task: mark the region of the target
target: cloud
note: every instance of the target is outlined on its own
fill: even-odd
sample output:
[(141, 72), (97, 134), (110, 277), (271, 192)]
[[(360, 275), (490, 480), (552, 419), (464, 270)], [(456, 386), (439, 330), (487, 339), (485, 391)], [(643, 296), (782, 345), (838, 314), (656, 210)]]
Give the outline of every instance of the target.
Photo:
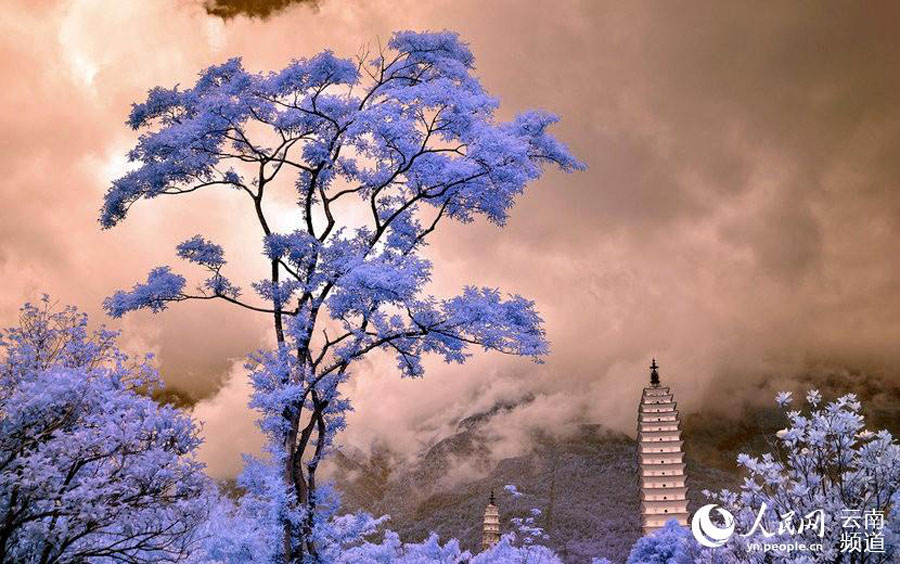
[[(154, 85), (188, 84), (202, 67), (240, 54), (249, 68), (267, 70), (329, 47), (347, 56), (399, 29), (455, 29), (472, 45), (484, 84), (501, 99), (504, 118), (528, 107), (542, 107), (562, 115), (556, 131), (591, 168), (572, 177), (553, 174), (528, 189), (504, 231), (481, 223), (444, 229), (431, 244), (437, 294), (455, 293), (466, 282), (495, 286), (534, 298), (546, 320), (554, 351), (545, 365), (482, 354), (465, 367), (429, 363), (429, 375), (421, 381), (400, 381), (390, 360), (376, 358), (359, 367), (348, 390), (357, 407), (343, 441), (358, 446), (384, 439), (406, 453), (420, 449), (484, 406), (527, 393), (543, 399), (540, 421), (563, 428), (575, 417), (632, 433), (635, 407), (653, 355), (687, 410), (754, 396), (754, 382), (778, 373), (790, 379), (817, 362), (872, 371), (896, 382), (900, 348), (900, 265), (894, 253), (900, 230), (900, 116), (897, 5), (687, 4), (596, 2), (545, 5), (519, 2), (322, 2), (317, 9), (289, 9), (266, 18), (211, 18), (200, 3), (175, 0), (152, 3), (12, 3), (2, 7), (0, 49), (7, 86), (0, 92), (1, 162), (0, 213), (0, 319), (13, 322), (17, 305), (46, 291), (99, 317), (102, 298), (140, 278), (153, 266), (172, 262), (174, 245), (200, 231), (224, 244), (237, 279), (258, 279), (259, 233), (233, 194), (217, 193), (140, 203), (122, 226), (101, 232), (95, 220), (102, 195), (124, 164), (122, 158), (135, 137), (122, 123), (130, 105)], [(246, 390), (233, 363), (270, 337), (267, 319), (208, 304), (180, 304), (160, 316), (136, 315), (126, 321), (131, 347), (156, 350), (167, 382), (196, 401), (207, 422), (208, 454), (214, 473), (232, 473), (239, 458), (227, 445), (252, 444), (253, 429), (239, 412)], [(738, 397), (721, 383), (747, 381)], [(234, 428), (225, 413), (245, 422)]]
[(223, 385), (214, 396), (194, 404), (191, 416), (202, 425), (202, 433), (203, 442), (197, 456), (207, 464), (209, 473), (213, 478), (220, 479), (232, 478), (238, 475), (242, 467), (241, 453), (260, 457), (264, 441), (261, 431), (255, 426), (256, 414), (246, 406), (250, 398), (251, 390), (242, 361), (235, 361), (230, 368)]
[(227, 20), (240, 16), (255, 18), (266, 19), (283, 12), (292, 6), (301, 5), (306, 5), (316, 8), (320, 0), (205, 0), (203, 5), (208, 14)]

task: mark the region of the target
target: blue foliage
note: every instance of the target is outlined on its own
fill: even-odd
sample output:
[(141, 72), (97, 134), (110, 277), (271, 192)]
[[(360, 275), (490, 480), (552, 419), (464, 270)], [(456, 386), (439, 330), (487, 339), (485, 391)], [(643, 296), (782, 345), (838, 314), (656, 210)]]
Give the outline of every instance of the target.
[[(523, 113), (510, 123), (496, 123), (492, 117), (498, 102), (487, 94), (473, 73), (474, 56), (454, 32), (420, 33), (406, 31), (395, 34), (388, 45), (397, 52), (389, 60), (383, 56), (367, 62), (367, 73), (359, 73), (357, 64), (327, 51), (308, 59), (295, 60), (282, 70), (265, 75), (246, 72), (238, 58), (204, 70), (194, 87), (186, 90), (153, 88), (144, 103), (134, 105), (128, 123), (135, 128), (159, 127), (144, 133), (128, 157), (140, 166), (115, 182), (106, 196), (100, 219), (103, 227), (111, 227), (123, 219), (134, 201), (209, 185), (250, 186), (236, 172), (220, 173), (216, 166), (224, 161), (256, 159), (275, 162), (286, 153), (250, 143), (247, 127), (252, 120), (270, 125), (292, 145), (302, 138), (305, 177), (327, 187), (337, 178), (359, 185), (356, 193), (366, 198), (390, 185), (433, 206), (447, 206), (449, 215), (466, 221), (478, 213), (500, 224), (505, 220), (513, 198), (541, 173), (542, 164), (553, 164), (568, 172), (584, 168), (546, 128), (557, 120), (552, 114), (533, 111)], [(387, 197), (374, 202), (386, 212), (396, 211)], [(361, 155), (375, 164), (363, 167), (357, 160)], [(362, 87), (365, 95), (355, 95), (347, 86)], [(366, 74), (376, 79), (365, 85)]]
[(461, 551), (458, 543), (454, 538), (443, 546), (434, 532), (423, 543), (403, 543), (397, 534), (391, 531), (387, 531), (382, 542), (378, 544), (367, 542), (357, 547), (353, 547), (343, 552), (335, 562), (339, 564), (458, 564), (469, 561), (471, 555), (467, 552)]
[(283, 96), (312, 89), (320, 89), (333, 85), (351, 85), (356, 83), (359, 78), (357, 67), (352, 61), (336, 57), (332, 51), (328, 50), (309, 59), (301, 59), (292, 61), (287, 67), (276, 73), (271, 74), (264, 83), (265, 92), (272, 95)]
[(317, 258), (321, 243), (314, 237), (304, 231), (297, 230), (289, 234), (271, 233), (264, 238), (264, 245), (265, 255), (273, 260), (287, 259), (293, 265), (302, 269), (306, 269), (313, 265), (313, 260)]
[[(786, 427), (776, 433), (776, 451), (761, 456), (739, 455), (738, 463), (747, 474), (739, 491), (725, 490), (707, 495), (733, 513), (740, 535), (732, 536), (723, 547), (709, 550), (728, 561), (744, 559), (750, 543), (770, 543), (774, 545), (787, 545), (791, 543), (822, 544), (822, 550), (815, 553), (816, 561), (837, 562), (860, 555), (845, 551), (843, 536), (848, 533), (841, 520), (848, 514), (875, 514), (883, 517), (881, 553), (863, 554), (866, 562), (893, 562), (900, 551), (900, 511), (897, 503), (900, 498), (900, 445), (887, 430), (872, 432), (866, 428), (861, 403), (854, 394), (848, 394), (821, 406), (822, 394), (817, 390), (811, 390), (806, 394), (807, 410), (787, 410), (794, 397), (789, 391), (776, 394), (776, 403), (785, 410)], [(787, 564), (805, 564), (811, 562), (809, 552), (778, 549), (771, 550), (769, 556)]]
[(672, 519), (666, 523), (663, 528), (647, 536), (643, 537), (636, 542), (629, 556), (627, 564), (694, 564), (695, 560), (692, 555), (697, 549), (696, 542), (688, 529), (680, 525), (676, 520)]
[(195, 236), (183, 242), (177, 246), (177, 253), (179, 257), (194, 263), (214, 269), (220, 268), (226, 264), (222, 247), (207, 240), (200, 235)]
[(104, 307), (108, 314), (114, 317), (120, 317), (130, 311), (146, 308), (156, 312), (166, 309), (168, 302), (181, 299), (183, 289), (185, 285), (185, 277), (172, 273), (169, 266), (162, 266), (154, 269), (149, 273), (146, 282), (135, 284), (130, 291), (118, 291), (104, 301)]
[(191, 419), (170, 406), (160, 406), (144, 393), (158, 384), (156, 373), (144, 362), (131, 360), (116, 348), (116, 334), (107, 330), (87, 331), (87, 318), (72, 308), (53, 312), (46, 297), (42, 304), (22, 307), (20, 325), (0, 332), (0, 473), (0, 513), (8, 517), (0, 524), (0, 560), (7, 562), (130, 562), (173, 561), (188, 555), (195, 540), (194, 531), (206, 514), (209, 483), (193, 455), (201, 442)]

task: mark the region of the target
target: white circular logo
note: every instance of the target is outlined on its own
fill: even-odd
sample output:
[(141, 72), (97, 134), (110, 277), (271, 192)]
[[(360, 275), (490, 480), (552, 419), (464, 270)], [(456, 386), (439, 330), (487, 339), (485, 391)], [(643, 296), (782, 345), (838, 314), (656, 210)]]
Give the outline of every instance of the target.
[[(735, 528), (734, 516), (731, 513), (715, 504), (710, 504), (702, 507), (693, 515), (691, 528), (694, 536), (699, 543), (705, 547), (714, 548), (723, 546), (728, 539), (733, 535)], [(711, 521), (711, 512), (714, 508), (724, 521), (724, 527), (720, 527)]]

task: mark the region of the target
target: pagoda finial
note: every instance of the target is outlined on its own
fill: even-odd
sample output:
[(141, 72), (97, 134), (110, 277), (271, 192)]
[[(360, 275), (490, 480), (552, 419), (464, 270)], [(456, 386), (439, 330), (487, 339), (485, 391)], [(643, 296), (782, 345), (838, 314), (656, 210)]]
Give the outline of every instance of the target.
[(657, 364), (655, 358), (653, 358), (652, 363), (650, 367), (651, 371), (650, 376), (651, 374), (650, 382), (652, 386), (659, 386), (660, 384), (659, 376), (658, 371), (659, 366)]
[(492, 488), (489, 501), (490, 505), (496, 505), (495, 494), (493, 489)]

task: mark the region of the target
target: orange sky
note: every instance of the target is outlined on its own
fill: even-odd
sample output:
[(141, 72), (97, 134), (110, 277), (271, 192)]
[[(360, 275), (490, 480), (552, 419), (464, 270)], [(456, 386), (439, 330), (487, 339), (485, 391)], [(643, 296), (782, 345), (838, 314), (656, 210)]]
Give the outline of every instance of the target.
[[(18, 305), (45, 292), (100, 317), (102, 297), (143, 277), (151, 266), (173, 262), (173, 245), (200, 231), (215, 237), (251, 277), (260, 243), (253, 225), (235, 200), (221, 193), (139, 203), (122, 226), (103, 232), (95, 219), (109, 181), (121, 174), (134, 134), (123, 124), (130, 105), (154, 85), (189, 84), (199, 69), (238, 54), (252, 70), (269, 70), (329, 47), (345, 57), (399, 29), (453, 29), (472, 45), (485, 86), (501, 99), (503, 117), (528, 107), (542, 107), (563, 116), (556, 132), (591, 169), (576, 175), (551, 174), (528, 190), (504, 231), (482, 224), (446, 228), (432, 243), (436, 293), (454, 294), (465, 282), (496, 286), (534, 298), (545, 317), (554, 352), (544, 366), (484, 354), (463, 368), (435, 363), (424, 381), (399, 381), (391, 361), (377, 358), (359, 368), (349, 390), (357, 408), (343, 442), (363, 448), (377, 440), (409, 453), (444, 433), (454, 420), (502, 400), (537, 399), (509, 414), (498, 429), (498, 455), (515, 452), (534, 424), (562, 431), (579, 422), (595, 422), (632, 432), (635, 407), (652, 354), (688, 409), (725, 397), (721, 382), (750, 389), (761, 374), (785, 378), (821, 364), (870, 371), (896, 378), (900, 351), (900, 189), (900, 11), (895, 3), (706, 3), (565, 1), (561, 2), (447, 2), (322, 0), (317, 10), (300, 4), (263, 21), (239, 17), (223, 22), (191, 0), (5, 2), (0, 10), (0, 144), (0, 281), (0, 322), (13, 323)], [(205, 456), (216, 476), (235, 473), (241, 450), (257, 448), (240, 358), (268, 340), (267, 320), (217, 304), (179, 304), (162, 315), (134, 314), (122, 323), (129, 349), (156, 351), (165, 380), (197, 401), (195, 416), (205, 423)]]

